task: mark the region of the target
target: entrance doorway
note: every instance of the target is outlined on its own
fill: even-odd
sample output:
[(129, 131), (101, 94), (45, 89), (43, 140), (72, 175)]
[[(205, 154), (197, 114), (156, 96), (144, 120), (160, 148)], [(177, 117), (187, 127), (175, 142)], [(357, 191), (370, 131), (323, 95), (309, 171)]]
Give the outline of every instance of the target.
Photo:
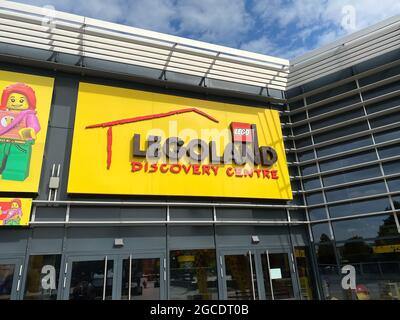
[(21, 283), (22, 267), (22, 259), (16, 258), (6, 258), (4, 259), (0, 259), (0, 300), (13, 300), (17, 298), (17, 295), (20, 290)]
[(294, 265), (291, 254), (289, 250), (247, 250), (226, 251), (222, 251), (220, 255), (220, 261), (223, 286), (224, 299), (231, 300), (269, 300), (292, 299), (298, 298), (298, 291), (295, 274)]
[(67, 262), (65, 268), (63, 298), (67, 300), (158, 300), (165, 299), (166, 261), (162, 253), (126, 253), (128, 254), (93, 256), (71, 256), (67, 258)]

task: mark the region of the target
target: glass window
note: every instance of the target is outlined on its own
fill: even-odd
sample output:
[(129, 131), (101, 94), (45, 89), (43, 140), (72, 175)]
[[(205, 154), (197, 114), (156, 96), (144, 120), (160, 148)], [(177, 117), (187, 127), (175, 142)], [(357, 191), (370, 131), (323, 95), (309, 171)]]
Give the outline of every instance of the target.
[(171, 300), (213, 300), (218, 299), (217, 266), (216, 263), (216, 254), (214, 249), (197, 249), (195, 250), (178, 250), (170, 251), (170, 288), (169, 295)]
[(24, 300), (57, 300), (57, 290), (60, 271), (61, 255), (33, 255), (29, 257), (28, 271), (24, 295)]
[(400, 66), (394, 66), (396, 67), (391, 67), (382, 71), (375, 73), (372, 75), (359, 79), (359, 83), (361, 87), (368, 85), (393, 76), (398, 75), (400, 72)]
[(379, 143), (389, 141), (396, 139), (400, 139), (400, 131), (397, 127), (396, 129), (394, 129), (387, 131), (376, 133), (374, 135), (376, 143)]
[(296, 148), (300, 148), (312, 145), (312, 141), (310, 137), (308, 137), (306, 138), (300, 139), (295, 141), (296, 147)]
[(372, 139), (370, 135), (363, 137), (331, 145), (317, 149), (317, 153), (318, 157), (322, 157), (347, 151), (366, 146), (371, 145), (372, 145)]
[(356, 84), (353, 80), (352, 82), (342, 85), (331, 88), (329, 90), (310, 96), (306, 98), (307, 102), (308, 105), (314, 103), (318, 101), (324, 100), (331, 97), (353, 90), (357, 88)]
[(324, 201), (323, 197), (321, 192), (317, 192), (319, 193), (315, 193), (307, 195), (306, 196), (306, 200), (308, 205), (313, 205), (323, 203)]
[(386, 211), (390, 210), (390, 203), (388, 198), (379, 198), (377, 199), (372, 199), (354, 202), (350, 202), (343, 204), (329, 206), (329, 210), (331, 218), (347, 216), (355, 214), (359, 214), (377, 212)]
[(288, 212), (290, 213), (291, 222), (292, 221), (306, 221), (307, 219), (306, 220), (305, 210), (301, 209), (302, 210), (296, 210)]
[(379, 155), (381, 159), (383, 159), (400, 155), (400, 144), (395, 144), (393, 145), (392, 145), (380, 148), (378, 150)]
[(352, 110), (338, 115), (336, 114), (334, 115), (311, 123), (312, 130), (314, 130), (322, 128), (342, 122), (352, 119), (364, 116), (364, 112), (362, 108), (357, 108), (359, 109)]
[(298, 157), (299, 161), (303, 161), (310, 160), (315, 158), (315, 155), (313, 150), (308, 150), (310, 151), (306, 151), (304, 152), (298, 153)]
[(391, 108), (396, 107), (400, 105), (400, 97), (393, 97), (395, 98), (388, 99), (381, 101), (372, 104), (366, 105), (366, 110), (368, 114), (370, 114), (381, 111)]
[(72, 261), (71, 279), (69, 297), (70, 300), (103, 300), (103, 293), (106, 300), (111, 300), (112, 298), (113, 270), (114, 260), (107, 260), (107, 276), (105, 291), (104, 290), (104, 282), (105, 260), (98, 260), (94, 261)]
[(400, 161), (393, 161), (391, 162), (387, 162), (382, 164), (385, 175), (389, 175), (393, 174), (400, 173)]
[(328, 300), (335, 300), (342, 299), (343, 295), (341, 285), (341, 276), (339, 276), (336, 258), (335, 251), (333, 244), (331, 242), (329, 243), (322, 244), (315, 246), (319, 273), (321, 281), (322, 289), (323, 296)]
[(394, 236), (398, 235), (397, 228), (392, 214), (388, 215), (383, 215), (346, 220), (332, 222), (336, 241), (341, 241), (357, 239), (364, 239), (389, 236)]
[(338, 173), (325, 176), (322, 177), (323, 182), (324, 186), (330, 186), (350, 182), (361, 180), (374, 177), (380, 176), (381, 174), (380, 168), (377, 166), (371, 166), (365, 168), (357, 169), (345, 172), (346, 173)]
[[(392, 197), (393, 202), (395, 210), (400, 210), (400, 196), (394, 196), (396, 197)], [(397, 216), (399, 217), (399, 212), (397, 212)]]
[(299, 99), (301, 100), (294, 101), (289, 103), (290, 109), (291, 111), (296, 110), (304, 106), (304, 104), (303, 99)]
[(400, 114), (399, 112), (395, 112), (393, 113), (369, 120), (370, 122), (371, 128), (375, 128), (387, 125), (394, 123), (400, 122)]
[(400, 90), (400, 81), (398, 81), (388, 84), (382, 86), (368, 91), (362, 92), (362, 97), (363, 95), (364, 100), (372, 99), (372, 98), (380, 96), (385, 94), (390, 93), (394, 91)]
[(316, 254), (317, 262), (320, 265), (325, 265), (334, 267), (334, 270), (337, 270), (336, 266), (337, 266), (336, 258), (334, 249), (331, 241), (327, 241), (326, 243), (319, 243), (321, 244), (315, 246), (316, 250)]
[(377, 239), (373, 241), (367, 241), (360, 239), (346, 242), (337, 245), (338, 256), (340, 257), (340, 265), (350, 264), (356, 268), (356, 289), (350, 297), (351, 299), (362, 300), (400, 300), (400, 293), (398, 289), (400, 285), (400, 256), (396, 251), (400, 246), (400, 237), (389, 239)]
[(366, 121), (362, 121), (357, 123), (356, 123), (342, 127), (333, 129), (327, 132), (314, 135), (314, 142), (315, 144), (320, 143), (326, 141), (333, 140), (341, 137), (346, 136), (368, 130), (369, 129), (368, 125)]
[(377, 159), (376, 152), (372, 150), (373, 151), (368, 151), (341, 157), (333, 159), (328, 161), (320, 162), (320, 167), (321, 171), (327, 171), (343, 167), (350, 166), (356, 164), (375, 160)]
[(312, 233), (313, 231), (314, 242), (318, 243), (319, 242), (323, 243), (324, 242), (330, 242), (331, 240), (331, 234), (330, 230), (329, 225), (328, 223), (320, 223), (318, 224), (312, 224)]
[(327, 213), (325, 207), (321, 207), (319, 208), (315, 208), (309, 209), (309, 216), (311, 221), (327, 219)]
[[(160, 300), (160, 258), (129, 258), (123, 260), (122, 273), (122, 285), (121, 300)], [(131, 283), (129, 286), (129, 279)]]
[(318, 172), (317, 165), (315, 164), (311, 164), (313, 165), (309, 165), (301, 167), (300, 166), (301, 174), (304, 176), (316, 173)]
[(390, 193), (391, 192), (400, 191), (400, 178), (394, 178), (396, 179), (391, 179), (387, 180), (388, 185)]
[(351, 105), (361, 101), (359, 95), (355, 95), (350, 97), (349, 97), (332, 102), (309, 110), (309, 116), (310, 118), (315, 116), (335, 110), (337, 110), (343, 107)]
[(310, 131), (309, 128), (308, 124), (304, 124), (306, 125), (296, 126), (298, 127), (293, 127), (293, 133), (295, 136), (300, 134), (305, 133)]
[(309, 248), (306, 246), (294, 246), (294, 253), (298, 274), (301, 289), (300, 292), (302, 299), (307, 300), (311, 300), (316, 297), (315, 290), (314, 279), (312, 271), (311, 264)]
[(318, 178), (308, 179), (303, 180), (303, 185), (305, 190), (310, 190), (318, 188), (321, 188), (321, 184), (319, 176)]
[(291, 116), (291, 119), (292, 123), (295, 123), (299, 121), (307, 119), (306, 118), (306, 113), (304, 110), (303, 112), (297, 113)]
[(348, 199), (366, 196), (370, 195), (386, 193), (386, 188), (384, 182), (373, 182), (375, 183), (364, 184), (345, 188), (341, 188), (336, 190), (330, 190), (325, 192), (326, 197), (328, 202), (330, 202)]

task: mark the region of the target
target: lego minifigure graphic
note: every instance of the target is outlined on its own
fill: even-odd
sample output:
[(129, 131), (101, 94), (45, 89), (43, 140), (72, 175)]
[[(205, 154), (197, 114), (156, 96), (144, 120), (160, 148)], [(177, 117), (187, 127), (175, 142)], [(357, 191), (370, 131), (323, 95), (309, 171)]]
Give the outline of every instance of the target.
[(9, 202), (0, 202), (0, 225), (10, 225), (8, 226), (20, 225), (21, 220), (22, 216), (22, 207), (21, 200), (19, 199), (14, 199)]
[(17, 83), (9, 86), (4, 89), (2, 94), (0, 108), (0, 179), (18, 181), (24, 181), (29, 175), (29, 170), (32, 151), (32, 145), (34, 145), (37, 133), (40, 131), (40, 125), (36, 113), (36, 98), (34, 90), (25, 84), (21, 83)]

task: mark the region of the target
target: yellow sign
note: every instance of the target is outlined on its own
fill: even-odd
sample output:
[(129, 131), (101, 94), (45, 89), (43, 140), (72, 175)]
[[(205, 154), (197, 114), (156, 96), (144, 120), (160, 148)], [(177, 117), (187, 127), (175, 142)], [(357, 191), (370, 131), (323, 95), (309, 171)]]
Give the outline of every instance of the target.
[(0, 105), (0, 192), (37, 192), (41, 173), (42, 162), (47, 130), (49, 114), (52, 96), (54, 79), (50, 78), (19, 73), (0, 71), (0, 92), (1, 96)]
[(30, 215), (31, 211), (32, 199), (18, 198), (0, 198), (0, 226), (25, 226), (29, 224)]
[(392, 244), (394, 245), (385, 245), (373, 246), (373, 252), (376, 253), (393, 253), (400, 252), (400, 245), (396, 244)]
[(191, 196), (292, 199), (292, 195), (278, 111), (273, 110), (222, 103), (85, 83), (80, 82), (74, 131), (68, 187), (68, 193), (182, 196)]

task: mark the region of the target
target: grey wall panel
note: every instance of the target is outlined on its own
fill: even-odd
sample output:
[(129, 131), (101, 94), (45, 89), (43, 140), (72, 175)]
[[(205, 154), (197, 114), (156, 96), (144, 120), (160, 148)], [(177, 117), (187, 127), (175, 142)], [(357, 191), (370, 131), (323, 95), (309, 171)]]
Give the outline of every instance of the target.
[(25, 255), (28, 237), (31, 230), (27, 228), (6, 228), (4, 227), (0, 229), (0, 257), (5, 254)]
[(170, 219), (179, 221), (186, 220), (186, 221), (191, 220), (207, 220), (209, 221), (213, 219), (213, 213), (212, 208), (198, 208), (182, 207), (180, 208), (170, 208)]
[[(249, 247), (250, 246), (255, 249), (263, 247), (263, 248), (268, 247), (286, 247), (290, 245), (290, 241), (288, 233), (288, 228), (283, 226), (268, 227), (260, 226), (216, 226), (217, 245), (220, 248)], [(257, 244), (251, 244), (251, 235), (257, 235), (261, 241)]]
[(168, 249), (192, 249), (211, 248), (215, 248), (214, 239), (214, 232), (213, 227), (209, 226), (172, 226), (168, 228)]
[(64, 128), (73, 128), (74, 121), (75, 109), (77, 98), (78, 88), (79, 82), (79, 78), (73, 76), (61, 74), (56, 76), (53, 95), (53, 100), (50, 121), (49, 125), (53, 127)]
[(121, 207), (120, 212), (120, 216), (121, 220), (125, 220), (130, 221), (134, 220), (136, 221), (149, 220), (162, 221), (166, 220), (166, 208), (152, 207)]
[(91, 228), (83, 227), (74, 227), (67, 230), (67, 234), (66, 251), (74, 252), (78, 251), (89, 252), (105, 252), (113, 250), (114, 239), (118, 236), (118, 227), (95, 227)]
[(89, 221), (97, 220), (98, 221), (118, 221), (120, 216), (120, 207), (108, 207), (100, 206), (96, 207), (92, 206), (88, 206), (82, 207), (75, 206), (70, 208), (70, 221), (80, 221), (84, 220)]
[[(81, 227), (68, 228), (67, 235), (66, 250), (70, 252), (75, 252), (79, 251), (86, 252), (109, 252), (113, 251), (117, 253), (120, 251), (126, 251), (138, 249), (146, 249), (150, 250), (159, 249), (166, 249), (165, 227), (93, 227), (89, 228)], [(114, 248), (114, 239), (121, 238), (124, 240), (124, 246), (121, 248)]]
[(64, 206), (62, 207), (38, 207), (36, 208), (35, 221), (64, 221), (66, 216), (66, 207)]
[(140, 250), (144, 251), (149, 250), (160, 250), (164, 251), (166, 247), (166, 226), (143, 226), (141, 227), (120, 227), (118, 230), (118, 236), (124, 240), (124, 247), (120, 250), (131, 251)]
[(29, 254), (48, 253), (62, 253), (62, 246), (64, 234), (65, 229), (61, 227), (57, 228), (48, 228), (34, 228), (33, 231), (32, 238), (29, 245)]
[[(68, 149), (68, 133), (69, 129), (52, 127), (49, 127), (47, 135), (45, 151), (45, 155), (43, 161), (41, 179), (39, 191), (39, 199), (47, 200), (49, 191), (48, 188), (49, 180), (52, 172), (52, 168), (53, 164), (56, 164), (56, 170), (59, 163), (62, 169), (66, 165), (69, 165), (64, 163), (65, 156)], [(66, 190), (66, 183), (67, 177), (62, 170), (60, 175), (61, 182), (63, 186), (60, 191)], [(59, 196), (62, 198), (64, 193), (65, 192), (59, 192)]]

